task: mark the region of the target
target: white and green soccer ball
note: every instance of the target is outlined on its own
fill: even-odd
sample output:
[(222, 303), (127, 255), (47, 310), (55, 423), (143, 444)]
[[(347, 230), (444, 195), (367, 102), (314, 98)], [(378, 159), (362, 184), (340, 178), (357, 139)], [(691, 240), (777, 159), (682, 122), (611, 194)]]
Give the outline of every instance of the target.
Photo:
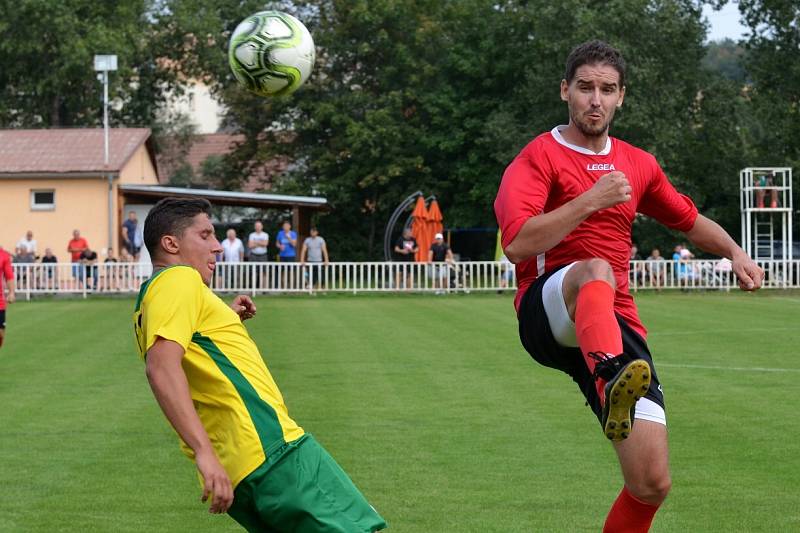
[(312, 36), (304, 25), (295, 17), (279, 11), (262, 11), (249, 16), (238, 25), (231, 36), (228, 52), (229, 64), (236, 79), (249, 90), (261, 96), (283, 96), (291, 93), (300, 87), (309, 77), (315, 61), (315, 50)]

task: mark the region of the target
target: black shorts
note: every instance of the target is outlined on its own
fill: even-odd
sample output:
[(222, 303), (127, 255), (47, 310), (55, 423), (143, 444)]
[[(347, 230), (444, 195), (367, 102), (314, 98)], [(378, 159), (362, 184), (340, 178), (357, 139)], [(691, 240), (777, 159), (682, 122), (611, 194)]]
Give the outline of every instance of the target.
[[(580, 349), (575, 347), (566, 347), (559, 344), (553, 336), (545, 310), (542, 296), (542, 292), (546, 279), (565, 266), (563, 265), (537, 278), (527, 290), (521, 299), (518, 316), (519, 320), (519, 333), (522, 344), (534, 360), (545, 366), (559, 370), (569, 375), (578, 386), (584, 395), (588, 404), (600, 421), (602, 407), (592, 378)], [(623, 351), (635, 358), (645, 359), (649, 364), (652, 372), (650, 388), (644, 397), (649, 399), (664, 409), (664, 400), (651, 354), (645, 340), (625, 322), (621, 315), (615, 314), (622, 334)]]
[(124, 243), (124, 245), (128, 253), (132, 256), (136, 256), (139, 252), (141, 248), (137, 246), (135, 246), (131, 241)]
[(5, 323), (6, 311), (4, 310), (0, 310), (0, 329), (5, 329)]

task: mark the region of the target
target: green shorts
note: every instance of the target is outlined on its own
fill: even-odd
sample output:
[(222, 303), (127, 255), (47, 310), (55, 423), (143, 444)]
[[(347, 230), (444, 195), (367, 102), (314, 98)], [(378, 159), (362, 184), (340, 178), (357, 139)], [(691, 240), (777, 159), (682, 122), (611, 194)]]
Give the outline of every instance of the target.
[(366, 500), (347, 475), (329, 454), (309, 433), (294, 441), (285, 444), (270, 454), (265, 462), (238, 484), (234, 492), (234, 503), (227, 513), (250, 532), (347, 533), (371, 533), (386, 528), (386, 522)]

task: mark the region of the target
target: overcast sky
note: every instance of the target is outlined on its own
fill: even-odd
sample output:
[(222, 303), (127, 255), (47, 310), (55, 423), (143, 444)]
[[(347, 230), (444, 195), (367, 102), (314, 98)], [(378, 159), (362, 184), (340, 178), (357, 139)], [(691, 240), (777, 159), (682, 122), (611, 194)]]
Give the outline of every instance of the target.
[(737, 5), (729, 2), (719, 11), (715, 11), (708, 6), (704, 6), (704, 14), (707, 18), (710, 24), (709, 31), (707, 37), (709, 41), (729, 38), (736, 40), (741, 38), (746, 29), (739, 21), (740, 15)]

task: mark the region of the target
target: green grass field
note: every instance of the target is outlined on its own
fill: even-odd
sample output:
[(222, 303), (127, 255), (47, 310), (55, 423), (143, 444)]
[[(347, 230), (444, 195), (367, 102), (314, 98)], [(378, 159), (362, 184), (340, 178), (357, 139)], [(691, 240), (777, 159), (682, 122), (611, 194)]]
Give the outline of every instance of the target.
[[(284, 394), (293, 417), (328, 448), (397, 532), (482, 532), (598, 531), (622, 483), (614, 455), (577, 389), (565, 375), (537, 366), (519, 346), (510, 295), (460, 296), (336, 296), (259, 298), (259, 315), (248, 325)], [(0, 532), (241, 531), (231, 519), (206, 514), (192, 464), (179, 453), (176, 438), (155, 404), (133, 346), (130, 299), (17, 302), (8, 311), (7, 342), (0, 354)], [(667, 399), (674, 489), (656, 519), (653, 532), (800, 531), (800, 417), (798, 410), (800, 296), (795, 293), (640, 294), (637, 298)]]

